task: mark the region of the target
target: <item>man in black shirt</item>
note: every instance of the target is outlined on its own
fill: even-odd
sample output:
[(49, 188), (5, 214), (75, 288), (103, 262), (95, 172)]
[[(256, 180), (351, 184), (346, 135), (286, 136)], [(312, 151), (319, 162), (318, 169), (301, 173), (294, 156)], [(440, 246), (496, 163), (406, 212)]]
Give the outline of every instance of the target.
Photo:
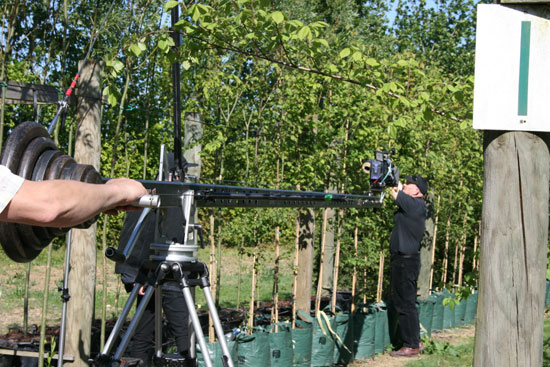
[(421, 242), (425, 229), (425, 222), (427, 214), (424, 198), (428, 189), (428, 181), (418, 174), (413, 176), (406, 176), (407, 183), (403, 184), (399, 183), (398, 187), (390, 188), (390, 194), (394, 199), (398, 209), (394, 216), (394, 226), (390, 240), (391, 266), (391, 290), (392, 300), (398, 316), (400, 331), (403, 342), (403, 347), (397, 351), (391, 353), (392, 356), (417, 356), (420, 351), (420, 336), (418, 312), (416, 307), (417, 281), (420, 269), (420, 250)]

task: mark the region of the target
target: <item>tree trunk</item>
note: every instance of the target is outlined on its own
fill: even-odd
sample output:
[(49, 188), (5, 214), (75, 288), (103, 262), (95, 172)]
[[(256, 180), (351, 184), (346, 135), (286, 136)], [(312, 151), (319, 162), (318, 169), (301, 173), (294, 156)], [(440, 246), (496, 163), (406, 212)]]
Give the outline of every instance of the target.
[(312, 209), (307, 209), (299, 211), (299, 232), (297, 277), (296, 288), (296, 308), (308, 314), (310, 313), (311, 307), (312, 283), (314, 244), (313, 240), (314, 234), (315, 221), (314, 220), (315, 216)]
[[(69, 286), (71, 299), (68, 303), (67, 318), (66, 353), (75, 356), (75, 361), (66, 365), (71, 366), (88, 366), (88, 360), (90, 356), (91, 328), (94, 313), (96, 269), (96, 223), (87, 229), (73, 229), (71, 252)], [(79, 83), (78, 94), (97, 97), (97, 99), (81, 99), (78, 106), (77, 131), (75, 151), (74, 157), (77, 162), (94, 166), (99, 172), (101, 140), (100, 126), (101, 118), (101, 102), (100, 76), (102, 64), (89, 61), (82, 71)]]
[[(6, 71), (12, 44), (12, 40), (15, 30), (15, 24), (19, 10), (21, 4), (19, 0), (15, 0), (10, 9), (8, 16), (8, 26), (7, 31), (4, 36), (4, 48), (2, 54), (2, 58), (0, 61), (0, 82), (5, 83)], [(2, 145), (4, 140), (3, 135), (4, 127), (6, 87), (2, 86), (1, 89), (0, 122), (0, 150), (2, 149)]]
[(548, 211), (550, 158), (548, 148), (550, 137), (548, 133), (485, 131), (484, 140), (484, 183), (480, 256), (479, 294), (476, 322), (475, 349), (473, 367), (488, 366), (541, 366), (543, 362), (543, 336), (545, 291), (546, 249), (548, 242)]

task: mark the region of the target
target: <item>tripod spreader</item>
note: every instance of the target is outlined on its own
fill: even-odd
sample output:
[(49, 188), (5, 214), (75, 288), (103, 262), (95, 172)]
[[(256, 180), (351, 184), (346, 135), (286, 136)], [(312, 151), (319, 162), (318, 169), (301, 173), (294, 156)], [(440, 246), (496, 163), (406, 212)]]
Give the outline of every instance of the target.
[[(181, 288), (188, 287), (193, 287), (198, 286), (202, 289), (210, 286), (209, 276), (209, 272), (207, 267), (205, 263), (200, 262), (192, 263), (181, 263), (175, 262), (171, 264), (171, 265), (169, 270), (165, 270), (167, 271), (171, 271), (175, 280), (181, 280), (180, 285)], [(164, 263), (168, 267), (168, 263)], [(161, 266), (161, 270), (165, 271)]]

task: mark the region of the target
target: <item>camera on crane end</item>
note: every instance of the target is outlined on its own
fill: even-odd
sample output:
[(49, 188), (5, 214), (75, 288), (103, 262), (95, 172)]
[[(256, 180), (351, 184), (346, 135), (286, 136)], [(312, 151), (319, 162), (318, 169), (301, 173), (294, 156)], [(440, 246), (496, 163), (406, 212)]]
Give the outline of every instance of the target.
[(395, 147), (390, 151), (382, 151), (380, 150), (374, 151), (374, 159), (369, 160), (363, 164), (362, 168), (369, 176), (370, 185), (372, 189), (383, 189), (386, 187), (394, 187), (398, 185), (399, 181), (399, 170), (395, 165), (391, 156), (395, 154)]

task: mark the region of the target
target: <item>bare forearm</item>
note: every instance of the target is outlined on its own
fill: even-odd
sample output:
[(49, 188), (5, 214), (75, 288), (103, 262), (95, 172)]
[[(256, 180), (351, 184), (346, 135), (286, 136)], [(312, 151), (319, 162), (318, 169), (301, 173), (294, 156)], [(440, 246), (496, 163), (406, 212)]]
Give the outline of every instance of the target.
[(20, 189), (7, 208), (2, 214), (6, 221), (54, 227), (67, 227), (82, 223), (102, 212), (129, 205), (138, 197), (146, 193), (145, 189), (141, 189), (130, 180), (119, 179), (113, 180), (114, 184), (96, 185), (73, 181), (56, 180), (39, 182), (25, 181)]

